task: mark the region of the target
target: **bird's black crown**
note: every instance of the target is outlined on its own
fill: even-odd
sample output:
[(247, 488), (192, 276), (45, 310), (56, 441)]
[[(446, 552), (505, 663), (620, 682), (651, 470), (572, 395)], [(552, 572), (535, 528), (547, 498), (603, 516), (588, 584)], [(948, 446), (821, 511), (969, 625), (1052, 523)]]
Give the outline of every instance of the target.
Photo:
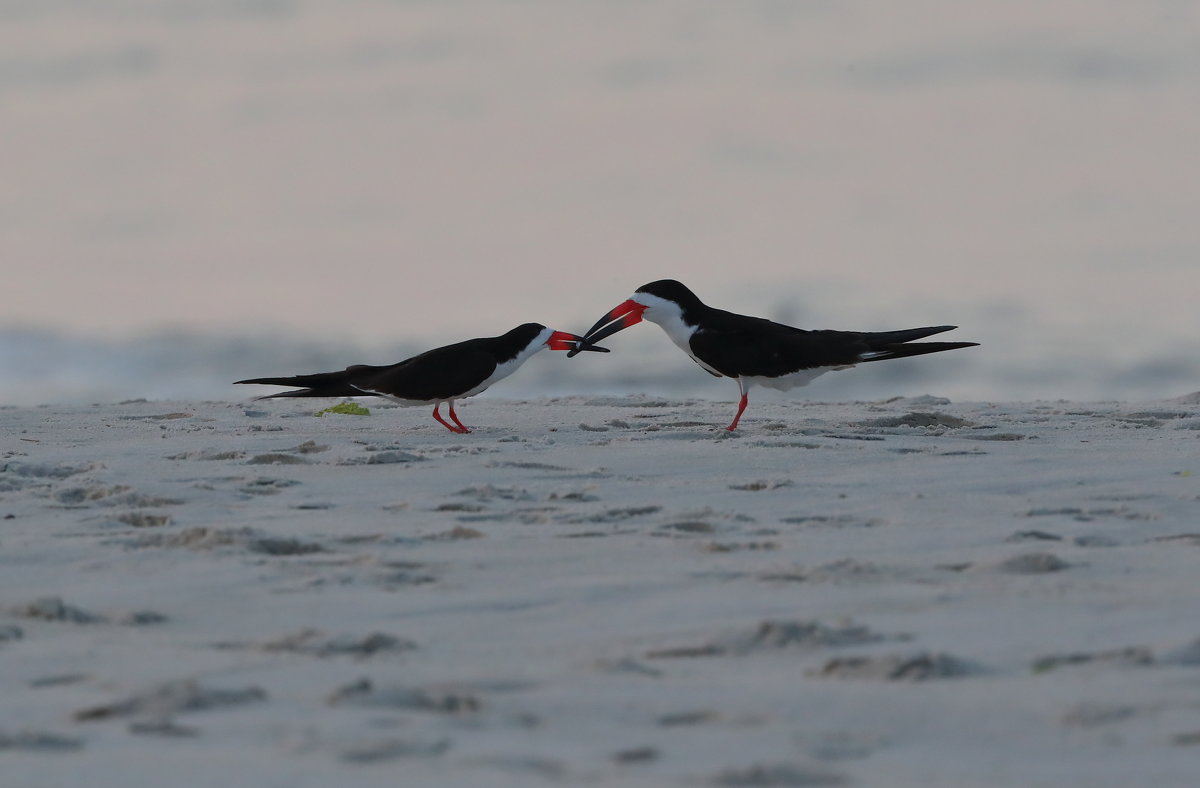
[(662, 279), (643, 285), (636, 290), (637, 293), (645, 293), (674, 302), (687, 311), (688, 307), (702, 306), (702, 303), (694, 293), (679, 281), (671, 279)]

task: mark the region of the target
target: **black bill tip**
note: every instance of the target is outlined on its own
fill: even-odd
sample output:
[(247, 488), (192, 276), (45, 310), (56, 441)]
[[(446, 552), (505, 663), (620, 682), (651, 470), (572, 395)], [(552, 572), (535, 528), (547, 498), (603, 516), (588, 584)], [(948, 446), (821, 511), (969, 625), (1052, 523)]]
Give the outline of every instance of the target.
[(570, 358), (581, 352), (587, 351), (609, 353), (609, 349), (580, 340), (576, 343), (575, 347), (567, 351), (567, 357)]

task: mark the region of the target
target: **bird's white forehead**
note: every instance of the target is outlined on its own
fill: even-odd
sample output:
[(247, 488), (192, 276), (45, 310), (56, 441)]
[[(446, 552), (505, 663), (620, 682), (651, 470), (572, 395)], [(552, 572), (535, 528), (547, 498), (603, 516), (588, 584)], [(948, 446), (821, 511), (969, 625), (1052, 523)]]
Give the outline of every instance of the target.
[(672, 314), (679, 315), (681, 312), (679, 305), (672, 301), (649, 293), (639, 292), (631, 296), (631, 300), (643, 306), (660, 314)]
[(689, 342), (690, 338), (698, 328), (684, 321), (681, 307), (677, 303), (661, 297), (646, 293), (636, 293), (630, 299), (646, 307), (642, 315), (643, 319), (659, 325), (676, 345), (691, 356), (691, 352)]

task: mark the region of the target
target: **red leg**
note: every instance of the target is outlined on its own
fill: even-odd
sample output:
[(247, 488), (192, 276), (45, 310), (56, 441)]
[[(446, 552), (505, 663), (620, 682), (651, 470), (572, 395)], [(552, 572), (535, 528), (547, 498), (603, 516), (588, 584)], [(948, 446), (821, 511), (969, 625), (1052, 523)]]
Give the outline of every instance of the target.
[(737, 427), (739, 421), (748, 403), (748, 398), (746, 394), (742, 394), (740, 400), (737, 412), (731, 424), (726, 429), (729, 431), (734, 431)]
[(453, 401), (450, 401), (449, 406), (449, 413), (450, 417), (459, 428), (461, 433), (469, 433), (470, 431), (459, 419), (455, 411)]
[(447, 422), (439, 413), (440, 403), (436, 403), (433, 412), (433, 418), (443, 425), (449, 430), (456, 433), (465, 432), (465, 428), (459, 426), (455, 426)]
[(735, 430), (742, 415), (748, 404), (748, 397), (745, 385), (740, 377), (738, 381), (740, 396), (739, 406), (736, 414), (732, 422), (726, 429), (731, 432)]

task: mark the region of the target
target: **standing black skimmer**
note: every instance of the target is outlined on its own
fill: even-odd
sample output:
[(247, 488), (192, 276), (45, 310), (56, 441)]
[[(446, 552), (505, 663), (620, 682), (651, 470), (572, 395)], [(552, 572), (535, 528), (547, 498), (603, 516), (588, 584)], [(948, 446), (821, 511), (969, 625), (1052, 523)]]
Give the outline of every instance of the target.
[(568, 353), (568, 358), (600, 340), (646, 319), (661, 326), (670, 339), (711, 375), (736, 378), (741, 395), (737, 412), (727, 431), (735, 430), (748, 402), (747, 390), (755, 385), (784, 390), (804, 385), (828, 371), (850, 368), (858, 363), (925, 354), (974, 346), (979, 343), (953, 342), (906, 343), (956, 328), (950, 325), (883, 332), (862, 332), (800, 329), (759, 318), (732, 313), (705, 305), (683, 283), (667, 279), (644, 284), (631, 297), (604, 315), (589, 331), (582, 342)]
[[(478, 394), (515, 371), (529, 358), (546, 347), (555, 350), (593, 350), (608, 352), (606, 348), (584, 346), (580, 336), (551, 329), (536, 323), (525, 323), (497, 337), (472, 339), (434, 349), (395, 364), (386, 366), (354, 365), (342, 371), (285, 377), (261, 378), (237, 381), (238, 384), (258, 384), (304, 387), (297, 390), (268, 395), (260, 399), (283, 397), (338, 397), (381, 396), (404, 405), (434, 404), (432, 417), (452, 432), (465, 433), (471, 432), (458, 418), (454, 408), (454, 401)], [(442, 418), (438, 410), (443, 402), (448, 403), (452, 425)]]

